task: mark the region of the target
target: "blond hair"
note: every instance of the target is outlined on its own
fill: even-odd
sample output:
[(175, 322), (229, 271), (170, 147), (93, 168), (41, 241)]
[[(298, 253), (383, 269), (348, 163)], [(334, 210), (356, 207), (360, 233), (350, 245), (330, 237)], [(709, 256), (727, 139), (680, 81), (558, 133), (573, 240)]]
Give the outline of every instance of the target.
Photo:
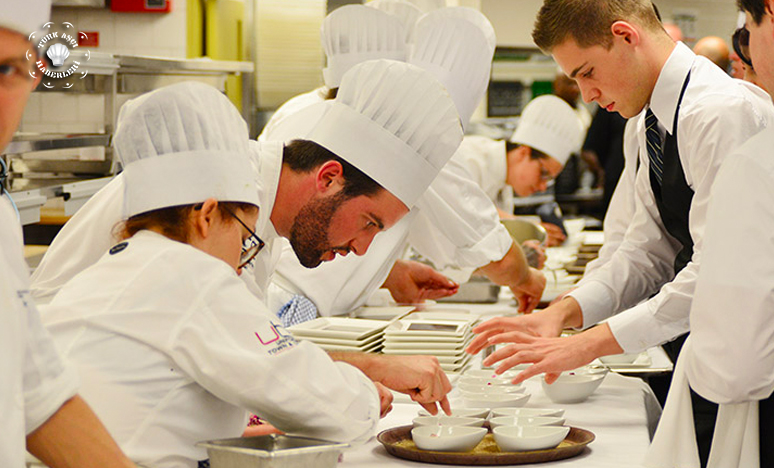
[(663, 30), (650, 0), (545, 0), (538, 14), (532, 34), (533, 41), (541, 50), (550, 53), (553, 48), (571, 38), (582, 48), (599, 45), (609, 49), (612, 45), (611, 25), (617, 21), (625, 21), (637, 24), (650, 30)]

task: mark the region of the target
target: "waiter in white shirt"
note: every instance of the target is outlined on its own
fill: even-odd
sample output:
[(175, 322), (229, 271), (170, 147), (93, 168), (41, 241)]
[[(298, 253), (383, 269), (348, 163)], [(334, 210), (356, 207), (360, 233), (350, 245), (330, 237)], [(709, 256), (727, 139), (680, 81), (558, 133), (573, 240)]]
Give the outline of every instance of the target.
[[(0, 160), (0, 368), (2, 372), (0, 391), (0, 466), (11, 468), (25, 467), (25, 448), (51, 467), (132, 467), (100, 422), (78, 394), (78, 378), (73, 369), (65, 364), (58, 354), (50, 337), (41, 324), (37, 309), (29, 294), (28, 267), (23, 257), (23, 242), (19, 219), (5, 181), (7, 175), (5, 163)], [(34, 49), (28, 38), (49, 20), (50, 2), (46, 0), (23, 1), (12, 0), (5, 3), (0, 14), (0, 152), (7, 146), (20, 122), (26, 101), (40, 81), (40, 73), (34, 68), (35, 60), (28, 60), (25, 54)]]
[[(692, 418), (689, 388), (720, 405), (708, 465), (713, 468), (755, 468), (772, 466), (774, 462), (774, 403), (771, 396), (774, 389), (774, 356), (771, 345), (774, 340), (772, 313), (774, 306), (771, 279), (774, 275), (771, 259), (774, 254), (771, 232), (774, 219), (774, 129), (770, 127), (755, 136), (729, 156), (719, 170), (713, 189), (707, 216), (704, 254), (690, 313), (691, 333), (681, 352), (664, 412), (647, 458), (647, 467), (699, 467), (696, 443), (690, 425)], [(747, 12), (745, 39), (749, 38), (751, 59), (768, 89), (774, 89), (774, 0), (744, 0), (739, 5)], [(745, 233), (740, 243), (739, 232)]]
[[(540, 47), (551, 52), (565, 71), (577, 80), (586, 99), (628, 118), (647, 110), (638, 128), (641, 167), (637, 174), (635, 201), (637, 208), (623, 242), (609, 263), (598, 271), (596, 278), (541, 313), (538, 321), (501, 319), (481, 325), (476, 331), (481, 334), (470, 350), (495, 342), (518, 342), (491, 355), (484, 364), (502, 361), (499, 371), (521, 362), (536, 363), (518, 376), (518, 381), (544, 371), (551, 374), (575, 368), (603, 355), (638, 352), (686, 333), (689, 328), (688, 316), (701, 254), (707, 204), (713, 180), (721, 162), (748, 138), (774, 122), (774, 109), (768, 96), (758, 88), (732, 79), (705, 58), (696, 56), (682, 43), (675, 44), (663, 29), (649, 0), (604, 0), (604, 11), (614, 12), (607, 18), (599, 18), (599, 5), (589, 6), (555, 0), (547, 0), (540, 12), (533, 36)], [(710, 408), (696, 421), (700, 439), (707, 443), (715, 418)], [(608, 322), (566, 339), (556, 337), (564, 326), (587, 328), (608, 317)], [(548, 27), (552, 20), (560, 17), (569, 19)], [(599, 28), (588, 29), (592, 17)], [(530, 331), (543, 337), (526, 336), (523, 331)], [(706, 459), (708, 445), (701, 451)]]
[[(286, 246), (279, 266), (270, 304), (277, 309), (295, 294), (301, 294), (312, 301), (321, 315), (342, 315), (363, 304), (382, 283), (389, 286), (395, 274), (394, 263), (404, 252), (406, 241), (440, 268), (450, 267), (463, 268), (461, 279), (465, 280), (473, 268), (479, 267), (496, 283), (508, 285), (520, 295), (522, 307), (531, 311), (542, 292), (544, 278), (536, 270), (528, 269), (519, 246), (515, 244), (500, 223), (492, 203), (457, 163), (449, 163), (441, 172), (438, 178), (418, 202), (415, 210), (392, 230), (376, 238), (372, 252), (362, 258), (340, 259), (320, 270), (306, 271)], [(413, 50), (410, 61), (434, 73), (449, 90), (465, 126), (486, 89), (495, 41), (492, 27), (480, 12), (461, 7), (439, 9), (425, 15), (417, 23)], [(317, 117), (310, 110), (301, 110), (265, 132), (272, 139), (291, 139), (303, 134)], [(338, 29), (323, 28), (323, 44), (338, 42), (325, 40), (326, 34), (337, 34), (357, 39), (360, 21), (337, 21)], [(399, 301), (413, 302), (411, 297), (400, 298), (392, 288), (393, 296)], [(337, 57), (335, 48), (326, 48), (326, 52)], [(353, 8), (346, 13), (354, 16), (358, 11)], [(345, 62), (340, 57), (329, 65)], [(328, 76), (334, 75), (326, 70), (326, 83)]]

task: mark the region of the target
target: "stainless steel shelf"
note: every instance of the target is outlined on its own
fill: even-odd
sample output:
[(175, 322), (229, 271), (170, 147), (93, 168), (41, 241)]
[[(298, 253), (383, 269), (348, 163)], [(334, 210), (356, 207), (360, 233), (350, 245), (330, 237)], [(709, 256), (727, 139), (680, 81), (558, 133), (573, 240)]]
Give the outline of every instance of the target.
[(88, 134), (70, 135), (40, 134), (40, 135), (16, 137), (6, 148), (2, 154), (16, 154), (37, 151), (95, 146), (109, 146), (110, 136), (105, 134)]
[(173, 59), (154, 57), (140, 56), (114, 55), (118, 61), (121, 73), (136, 71), (146, 71), (150, 70), (160, 72), (167, 72), (174, 73), (180, 71), (191, 71), (221, 73), (252, 73), (254, 70), (254, 64), (249, 62), (229, 61), (221, 61), (205, 59)]

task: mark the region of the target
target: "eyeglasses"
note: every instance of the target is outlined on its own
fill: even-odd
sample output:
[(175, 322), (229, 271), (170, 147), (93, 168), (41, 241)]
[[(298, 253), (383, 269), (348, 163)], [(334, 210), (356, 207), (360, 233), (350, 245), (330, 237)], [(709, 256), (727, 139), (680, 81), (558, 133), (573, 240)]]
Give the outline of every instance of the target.
[(8, 177), (8, 173), (7, 168), (5, 161), (1, 155), (0, 157), (0, 197), (4, 194), (6, 190), (6, 182)]
[(537, 158), (536, 161), (537, 161), (540, 168), (540, 177), (541, 181), (546, 182), (550, 182), (556, 177), (544, 166), (543, 162), (543, 158)]
[(236, 214), (224, 206), (222, 208), (241, 224), (247, 231), (250, 235), (243, 244), (240, 258), (240, 262), (238, 266), (239, 269), (243, 268), (250, 264), (261, 250), (264, 248), (265, 244), (257, 235), (254, 231), (249, 228)]
[(733, 49), (742, 61), (749, 67), (753, 67), (752, 59), (750, 58), (749, 49), (750, 31), (744, 26), (735, 31), (732, 38)]

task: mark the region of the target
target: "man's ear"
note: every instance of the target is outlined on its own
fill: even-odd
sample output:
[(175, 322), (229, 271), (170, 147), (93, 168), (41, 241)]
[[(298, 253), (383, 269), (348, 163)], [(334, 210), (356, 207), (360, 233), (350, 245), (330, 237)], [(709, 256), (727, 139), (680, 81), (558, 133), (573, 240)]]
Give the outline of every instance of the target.
[(193, 210), (193, 220), (192, 218), (193, 229), (196, 234), (202, 238), (207, 238), (214, 223), (218, 221), (221, 213), (218, 210), (218, 201), (213, 198), (209, 198), (201, 205)]
[(344, 185), (344, 177), (342, 165), (338, 162), (333, 160), (329, 160), (324, 163), (317, 169), (316, 173), (315, 186), (318, 192), (329, 194), (337, 193)]
[(637, 45), (640, 41), (640, 37), (639, 30), (630, 23), (626, 21), (615, 21), (611, 26), (611, 31), (615, 39), (616, 38), (621, 39), (626, 43), (630, 45)]

